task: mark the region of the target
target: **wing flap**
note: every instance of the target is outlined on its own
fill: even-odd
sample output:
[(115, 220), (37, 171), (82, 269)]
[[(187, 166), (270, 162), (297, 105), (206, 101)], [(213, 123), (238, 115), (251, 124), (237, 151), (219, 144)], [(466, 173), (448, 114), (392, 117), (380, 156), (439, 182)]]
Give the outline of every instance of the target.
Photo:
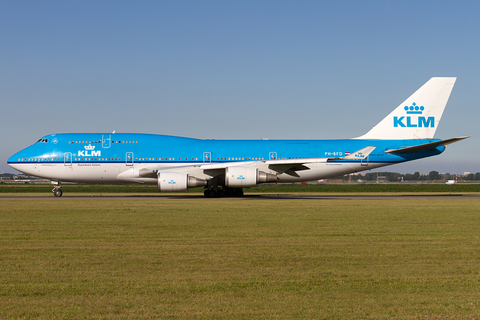
[(308, 170), (311, 169), (307, 167), (303, 164), (306, 162), (298, 163), (299, 162), (295, 163), (277, 164), (270, 164), (268, 167), (269, 169), (274, 171), (278, 174), (280, 174), (284, 173), (290, 175), (290, 176), (299, 177), (299, 175), (295, 172), (298, 171)]

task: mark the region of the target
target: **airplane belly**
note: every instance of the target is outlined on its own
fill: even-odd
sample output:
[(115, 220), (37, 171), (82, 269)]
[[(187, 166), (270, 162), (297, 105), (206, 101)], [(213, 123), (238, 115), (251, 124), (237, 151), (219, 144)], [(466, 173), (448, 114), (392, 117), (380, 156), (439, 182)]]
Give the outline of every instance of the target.
[(38, 164), (34, 163), (36, 164), (29, 163), (25, 164), (15, 163), (17, 164), (9, 164), (10, 166), (16, 170), (26, 174), (34, 176), (41, 177), (39, 174), (40, 172), (37, 168)]
[(354, 172), (358, 172), (384, 166), (389, 164), (383, 163), (373, 163), (363, 164), (359, 162), (351, 163), (353, 162), (329, 162), (325, 163), (317, 163), (305, 165), (310, 169), (308, 170), (296, 171), (297, 177), (290, 174), (284, 173), (278, 176), (279, 178), (278, 182), (294, 182), (311, 181), (323, 179), (332, 178), (340, 176)]
[(280, 174), (278, 182), (297, 182), (317, 180), (322, 179), (334, 177), (341, 175), (351, 170), (347, 163), (315, 163), (306, 165), (310, 169), (295, 172), (298, 176), (286, 173)]
[(73, 167), (72, 173), (70, 177), (71, 181), (86, 183), (120, 183), (116, 178), (118, 174), (127, 169), (126, 164), (112, 164), (90, 163), (82, 163), (80, 164), (74, 164)]
[(119, 183), (116, 178), (119, 173), (126, 169), (125, 165), (86, 163), (79, 164), (65, 165), (62, 163), (57, 164), (53, 163), (36, 163), (32, 164), (14, 164), (13, 168), (29, 175), (56, 181), (74, 182), (93, 183)]
[(26, 174), (46, 179), (56, 180), (58, 176), (63, 178), (67, 176), (71, 176), (72, 169), (64, 166), (63, 164), (49, 163), (29, 163), (27, 164), (19, 164), (11, 165), (13, 168)]

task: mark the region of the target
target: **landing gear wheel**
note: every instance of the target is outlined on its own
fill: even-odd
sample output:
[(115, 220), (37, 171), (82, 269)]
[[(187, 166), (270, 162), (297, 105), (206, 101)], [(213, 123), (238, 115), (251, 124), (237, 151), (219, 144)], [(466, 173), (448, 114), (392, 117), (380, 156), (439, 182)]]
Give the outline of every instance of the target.
[(218, 197), (220, 198), (225, 196), (225, 191), (222, 189), (218, 189), (217, 192), (217, 197)]
[(61, 187), (60, 182), (56, 181), (52, 181), (53, 185), (54, 183), (54, 189), (53, 187), (52, 191), (55, 197), (61, 197), (63, 193), (61, 189)]
[(234, 196), (237, 197), (243, 197), (244, 193), (242, 188), (236, 188), (234, 191)]
[(216, 197), (216, 194), (215, 190), (211, 189), (206, 189), (204, 192), (205, 197), (209, 198), (213, 198)]
[(227, 197), (231, 197), (234, 196), (234, 189), (230, 188), (226, 188), (225, 192), (225, 196)]

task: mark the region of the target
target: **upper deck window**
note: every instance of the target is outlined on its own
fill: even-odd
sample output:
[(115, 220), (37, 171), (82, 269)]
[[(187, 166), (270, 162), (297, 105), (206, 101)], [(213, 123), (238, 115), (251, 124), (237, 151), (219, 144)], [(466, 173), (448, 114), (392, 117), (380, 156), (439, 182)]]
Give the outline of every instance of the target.
[(40, 139), (36, 142), (48, 143), (48, 139), (44, 138)]

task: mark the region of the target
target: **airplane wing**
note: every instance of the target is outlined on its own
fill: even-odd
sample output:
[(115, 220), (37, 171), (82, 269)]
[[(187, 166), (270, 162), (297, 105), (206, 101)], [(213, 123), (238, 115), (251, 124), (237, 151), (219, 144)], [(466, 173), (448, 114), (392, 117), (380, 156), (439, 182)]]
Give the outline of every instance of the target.
[(350, 154), (346, 156), (342, 157), (317, 158), (307, 159), (278, 160), (270, 160), (266, 161), (268, 168), (280, 174), (285, 173), (292, 176), (299, 177), (296, 171), (309, 170), (310, 168), (306, 167), (305, 164), (320, 163), (324, 163), (333, 161), (346, 160), (362, 160), (366, 158), (376, 147), (372, 146), (368, 146)]
[(420, 152), (421, 151), (433, 149), (441, 145), (446, 145), (465, 139), (470, 137), (466, 136), (463, 136), (465, 137), (460, 137), (448, 139), (430, 143), (409, 147), (397, 149), (393, 149), (385, 151), (385, 153), (390, 154), (403, 154)]
[(263, 160), (257, 161), (246, 161), (242, 162), (226, 163), (203, 164), (183, 166), (173, 166), (169, 167), (157, 166), (140, 169), (138, 174), (142, 177), (148, 177), (155, 178), (159, 172), (167, 172), (171, 171), (178, 172), (200, 172), (211, 177), (225, 174), (225, 167), (237, 166), (256, 167), (263, 170), (269, 169), (273, 171), (278, 175), (284, 173), (292, 176), (299, 177), (296, 171), (309, 170), (308, 164), (321, 163), (343, 160), (364, 160), (376, 147), (372, 146), (368, 146), (346, 156), (342, 157), (312, 158), (292, 159)]

